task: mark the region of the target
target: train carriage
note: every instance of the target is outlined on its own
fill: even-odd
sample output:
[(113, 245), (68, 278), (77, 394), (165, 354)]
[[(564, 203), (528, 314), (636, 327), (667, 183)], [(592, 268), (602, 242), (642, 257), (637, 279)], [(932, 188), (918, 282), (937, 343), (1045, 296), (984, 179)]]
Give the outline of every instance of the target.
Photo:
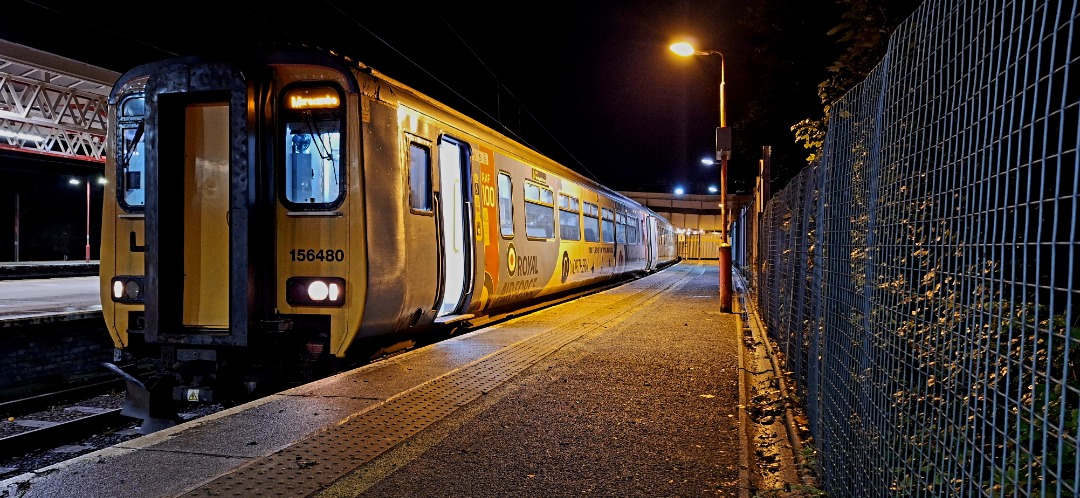
[(514, 308), (543, 297), (662, 268), (676, 260), (670, 224), (657, 214), (369, 67), (323, 51), (293, 50), (173, 59), (139, 66), (122, 75), (110, 97), (111, 138), (106, 173), (116, 192), (105, 201), (100, 268), (104, 316), (119, 357), (153, 358), (159, 371), (149, 384), (129, 377), (129, 414), (158, 420), (147, 400), (209, 401), (246, 393), (258, 385), (261, 374), (352, 355), (374, 339), (438, 329)]

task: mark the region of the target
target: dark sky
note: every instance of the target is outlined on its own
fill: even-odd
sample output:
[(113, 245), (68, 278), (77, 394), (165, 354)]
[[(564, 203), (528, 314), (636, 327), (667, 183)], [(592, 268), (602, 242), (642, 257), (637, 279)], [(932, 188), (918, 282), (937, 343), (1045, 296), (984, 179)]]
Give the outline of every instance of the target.
[(719, 60), (715, 57), (677, 58), (666, 47), (680, 36), (693, 36), (703, 48), (725, 53), (728, 122), (736, 139), (729, 191), (747, 191), (752, 186), (763, 144), (773, 146), (773, 180), (781, 184), (805, 164), (806, 152), (796, 145), (789, 127), (804, 117), (818, 117), (821, 107), (815, 91), (839, 48), (825, 33), (840, 20), (833, 0), (631, 0), (627, 1), (593, 0), (528, 2), (382, 1), (311, 0), (299, 2), (232, 1), (134, 2), (77, 2), (8, 0), (0, 25), (0, 38), (121, 72), (137, 64), (158, 58), (234, 48), (249, 48), (267, 42), (303, 43), (337, 50), (405, 82), (526, 143), (567, 166), (618, 190), (669, 191), (678, 184), (697, 194), (716, 181), (717, 168), (701, 165), (700, 158), (714, 155), (714, 131), (719, 121)]

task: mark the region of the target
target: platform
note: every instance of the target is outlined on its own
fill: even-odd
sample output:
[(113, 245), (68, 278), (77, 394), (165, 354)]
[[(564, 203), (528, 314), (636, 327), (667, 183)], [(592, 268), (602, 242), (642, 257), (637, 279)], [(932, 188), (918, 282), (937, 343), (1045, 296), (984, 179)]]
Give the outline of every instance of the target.
[(739, 315), (718, 312), (716, 262), (684, 262), (628, 284), (431, 345), (43, 469), (0, 482), (0, 492), (21, 497), (90, 496), (110, 497), (223, 496), (582, 496), (747, 496), (746, 429), (740, 422), (740, 339), (743, 333)]

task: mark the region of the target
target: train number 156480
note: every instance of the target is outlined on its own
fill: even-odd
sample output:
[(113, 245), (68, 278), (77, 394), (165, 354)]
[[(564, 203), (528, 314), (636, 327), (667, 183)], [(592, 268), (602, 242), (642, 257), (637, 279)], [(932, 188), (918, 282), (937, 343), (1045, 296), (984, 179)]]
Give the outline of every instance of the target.
[(344, 251), (340, 249), (298, 249), (289, 250), (290, 257), (292, 261), (313, 261), (340, 262), (344, 261), (345, 255)]

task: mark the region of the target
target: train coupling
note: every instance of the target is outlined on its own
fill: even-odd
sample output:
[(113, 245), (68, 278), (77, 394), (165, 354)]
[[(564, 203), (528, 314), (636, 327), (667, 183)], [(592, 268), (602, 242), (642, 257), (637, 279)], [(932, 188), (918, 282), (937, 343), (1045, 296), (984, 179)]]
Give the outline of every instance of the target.
[(101, 364), (119, 375), (125, 380), (126, 388), (125, 402), (120, 414), (126, 416), (144, 420), (137, 431), (141, 434), (149, 434), (178, 424), (182, 419), (173, 406), (173, 392), (167, 379), (160, 377), (151, 378), (148, 385), (110, 362)]

